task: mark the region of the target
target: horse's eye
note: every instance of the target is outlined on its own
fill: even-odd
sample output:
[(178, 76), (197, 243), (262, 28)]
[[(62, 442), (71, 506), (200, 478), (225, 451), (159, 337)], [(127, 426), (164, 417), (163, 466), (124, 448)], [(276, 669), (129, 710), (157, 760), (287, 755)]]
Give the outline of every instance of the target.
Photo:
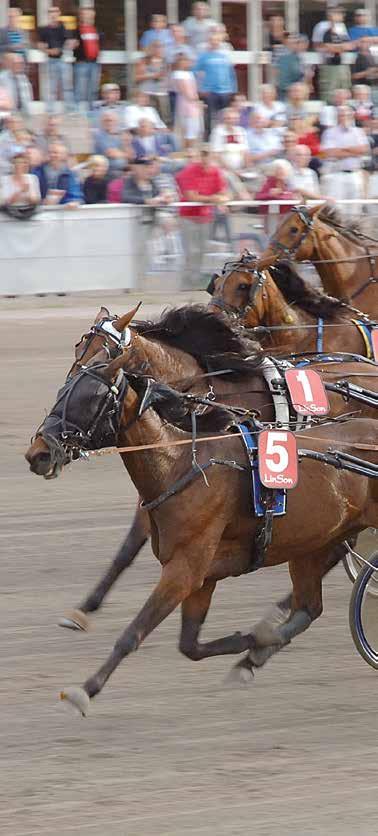
[(292, 234), (296, 234), (298, 230), (297, 229), (297, 228), (293, 226), (291, 227), (290, 228), (290, 233)]
[(239, 284), (238, 288), (240, 291), (244, 291), (249, 290), (249, 285), (246, 283), (243, 283)]

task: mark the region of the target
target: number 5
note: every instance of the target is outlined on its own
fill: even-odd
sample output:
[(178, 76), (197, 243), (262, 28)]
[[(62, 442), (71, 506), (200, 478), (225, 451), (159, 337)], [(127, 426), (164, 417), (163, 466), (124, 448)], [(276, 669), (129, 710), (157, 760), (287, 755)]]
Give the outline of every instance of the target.
[[(288, 465), (289, 460), (288, 451), (283, 445), (277, 442), (287, 442), (288, 436), (286, 432), (272, 431), (268, 433), (266, 449), (266, 464), (270, 471), (274, 473), (281, 473), (285, 471)], [(278, 461), (267, 457), (278, 457)]]

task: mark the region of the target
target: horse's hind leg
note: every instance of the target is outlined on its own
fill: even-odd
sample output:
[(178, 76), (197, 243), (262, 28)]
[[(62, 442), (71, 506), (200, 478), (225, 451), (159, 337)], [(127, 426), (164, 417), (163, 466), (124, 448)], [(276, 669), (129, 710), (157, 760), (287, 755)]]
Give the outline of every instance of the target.
[[(252, 672), (254, 667), (262, 667), (268, 659), (286, 645), (290, 643), (293, 638), (306, 630), (322, 613), (322, 579), (339, 561), (344, 556), (346, 548), (341, 544), (331, 550), (316, 556), (310, 556), (289, 562), (289, 569), (293, 585), (293, 593), (277, 605), (277, 610), (281, 609), (282, 619), (265, 619), (253, 628), (251, 632), (255, 639), (256, 644), (236, 668), (248, 669)], [(290, 612), (288, 608), (290, 603)]]
[(113, 585), (125, 569), (131, 565), (150, 535), (150, 523), (148, 514), (138, 507), (135, 513), (132, 525), (125, 540), (121, 546), (109, 568), (96, 586), (76, 609), (67, 616), (60, 619), (60, 626), (78, 630), (87, 630), (88, 624), (87, 613), (92, 613), (101, 607), (104, 599)]
[(213, 593), (216, 585), (215, 581), (207, 580), (200, 589), (193, 592), (182, 604), (182, 623), (179, 644), (179, 648), (182, 653), (193, 661), (197, 661), (211, 657), (230, 654), (237, 654), (249, 649), (252, 645), (254, 638), (250, 635), (244, 635), (237, 633), (212, 641), (200, 643), (198, 638), (209, 609)]

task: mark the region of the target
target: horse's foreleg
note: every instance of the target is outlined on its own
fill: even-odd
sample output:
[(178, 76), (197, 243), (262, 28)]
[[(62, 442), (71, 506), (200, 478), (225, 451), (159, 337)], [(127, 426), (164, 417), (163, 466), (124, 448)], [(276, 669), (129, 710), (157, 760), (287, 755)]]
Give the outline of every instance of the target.
[(244, 635), (238, 633), (222, 638), (204, 643), (199, 643), (198, 638), (209, 608), (216, 583), (215, 581), (207, 580), (200, 589), (193, 592), (182, 604), (182, 624), (179, 645), (180, 651), (187, 657), (194, 661), (198, 661), (207, 658), (222, 655), (237, 654), (249, 649), (253, 641), (251, 635)]
[(76, 609), (67, 616), (60, 620), (60, 625), (68, 628), (85, 630), (89, 624), (85, 614), (93, 612), (101, 607), (105, 597), (124, 570), (131, 565), (150, 535), (150, 523), (148, 513), (137, 507), (130, 530), (109, 568), (96, 586)]
[(67, 699), (85, 715), (90, 700), (100, 692), (110, 676), (126, 656), (137, 650), (142, 641), (196, 588), (202, 586), (202, 578), (195, 577), (191, 570), (188, 562), (182, 554), (178, 554), (163, 567), (160, 581), (151, 595), (139, 613), (117, 641), (109, 657), (96, 673), (85, 682), (83, 688), (71, 688), (61, 693), (62, 698)]

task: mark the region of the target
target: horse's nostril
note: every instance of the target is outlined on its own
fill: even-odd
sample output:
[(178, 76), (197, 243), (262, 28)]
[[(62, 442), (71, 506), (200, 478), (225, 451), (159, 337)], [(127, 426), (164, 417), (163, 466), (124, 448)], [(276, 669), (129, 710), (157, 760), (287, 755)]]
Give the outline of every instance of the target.
[(30, 470), (34, 473), (38, 475), (46, 475), (51, 467), (51, 457), (49, 451), (45, 452), (38, 452), (35, 456), (25, 457), (30, 465)]

